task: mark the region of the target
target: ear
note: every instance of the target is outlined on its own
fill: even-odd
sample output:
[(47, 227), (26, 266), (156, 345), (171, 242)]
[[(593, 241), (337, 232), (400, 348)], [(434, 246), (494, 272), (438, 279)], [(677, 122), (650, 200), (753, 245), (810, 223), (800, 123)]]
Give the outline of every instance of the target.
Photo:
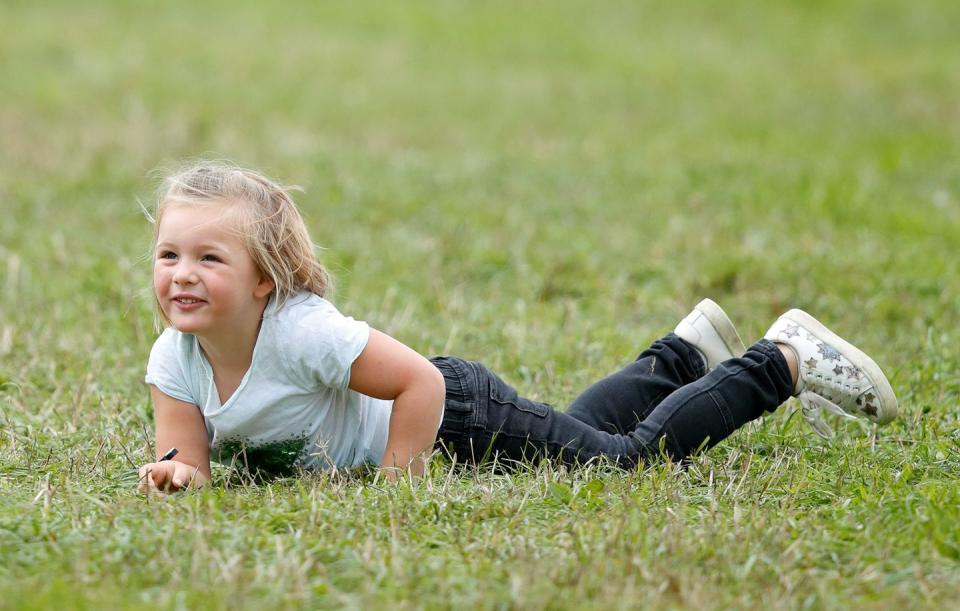
[(254, 296), (257, 298), (265, 298), (275, 289), (275, 282), (267, 276), (262, 276), (254, 291)]

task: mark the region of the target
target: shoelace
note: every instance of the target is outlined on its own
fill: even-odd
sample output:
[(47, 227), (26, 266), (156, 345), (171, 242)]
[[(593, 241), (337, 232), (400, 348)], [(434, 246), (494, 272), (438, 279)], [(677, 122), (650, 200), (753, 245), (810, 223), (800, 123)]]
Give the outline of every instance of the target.
[(803, 417), (818, 435), (829, 441), (834, 437), (834, 431), (823, 419), (822, 414), (823, 410), (846, 419), (854, 420), (858, 419), (845, 411), (836, 404), (813, 391), (804, 390), (797, 397), (801, 405)]

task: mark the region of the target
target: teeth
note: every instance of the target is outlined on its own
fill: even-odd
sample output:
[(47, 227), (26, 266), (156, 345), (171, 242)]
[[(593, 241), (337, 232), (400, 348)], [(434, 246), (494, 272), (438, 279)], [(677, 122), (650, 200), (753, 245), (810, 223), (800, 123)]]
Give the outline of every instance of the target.
[(178, 298), (177, 301), (182, 303), (189, 304), (196, 303), (200, 301), (201, 300), (196, 299), (186, 298)]

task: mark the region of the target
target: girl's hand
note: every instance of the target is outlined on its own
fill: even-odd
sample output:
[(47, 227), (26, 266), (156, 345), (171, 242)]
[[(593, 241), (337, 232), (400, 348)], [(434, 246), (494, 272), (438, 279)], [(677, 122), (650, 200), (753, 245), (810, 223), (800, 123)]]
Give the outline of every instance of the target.
[[(211, 475), (207, 434), (203, 417), (198, 407), (165, 395), (154, 386), (150, 386), (156, 423), (156, 444), (158, 448), (174, 447), (179, 449), (175, 460), (167, 460), (150, 463), (140, 468), (139, 489), (145, 493), (156, 493), (161, 494), (181, 490), (190, 486), (197, 487), (209, 481)], [(156, 458), (163, 456), (158, 453)]]
[(191, 486), (198, 487), (206, 483), (207, 479), (205, 475), (201, 473), (197, 467), (173, 460), (150, 463), (141, 467), (139, 473), (139, 489), (146, 494), (162, 494), (179, 491)]

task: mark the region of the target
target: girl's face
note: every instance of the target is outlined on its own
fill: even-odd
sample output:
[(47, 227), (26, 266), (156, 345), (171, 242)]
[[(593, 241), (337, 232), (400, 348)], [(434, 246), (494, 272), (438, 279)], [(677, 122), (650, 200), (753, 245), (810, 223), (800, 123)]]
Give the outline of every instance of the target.
[(159, 223), (154, 265), (154, 289), (157, 301), (170, 323), (180, 331), (209, 339), (234, 335), (246, 325), (258, 324), (269, 295), (275, 284), (261, 275), (240, 237), (232, 229), (225, 213), (225, 204), (215, 204), (195, 206), (173, 204), (164, 209)]

